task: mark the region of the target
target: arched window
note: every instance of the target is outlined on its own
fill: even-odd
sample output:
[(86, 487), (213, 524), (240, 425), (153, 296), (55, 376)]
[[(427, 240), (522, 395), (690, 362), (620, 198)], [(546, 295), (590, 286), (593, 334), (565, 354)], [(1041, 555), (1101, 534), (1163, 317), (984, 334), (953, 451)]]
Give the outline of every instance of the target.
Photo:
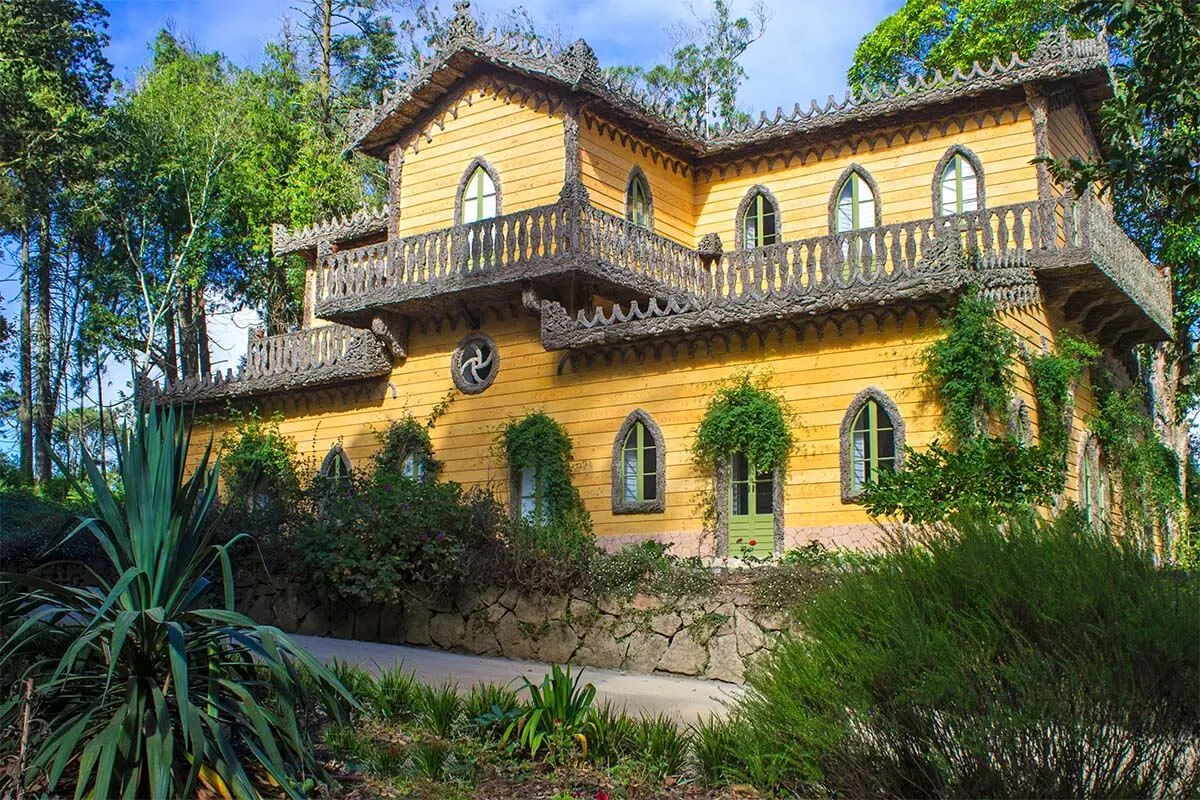
[(746, 194), (738, 208), (738, 227), (736, 233), (736, 247), (749, 249), (774, 245), (779, 241), (779, 207), (773, 195), (764, 186), (755, 186)]
[(613, 448), (612, 509), (614, 514), (645, 513), (657, 513), (665, 510), (665, 454), (663, 437), (658, 426), (645, 411), (637, 409), (628, 416), (618, 432)]
[(350, 477), (351, 471), (351, 465), (348, 457), (340, 444), (335, 444), (325, 456), (318, 474), (331, 482), (344, 480)]
[(933, 191), (934, 195), (934, 212), (936, 216), (945, 216), (975, 212), (984, 207), (983, 172), (978, 158), (970, 151), (963, 147), (955, 145), (944, 154), (935, 170)]
[(846, 233), (865, 228), (876, 227), (882, 224), (882, 216), (878, 196), (878, 189), (873, 179), (861, 166), (856, 164), (849, 166), (837, 184), (830, 202), (830, 225), (832, 233)]
[(627, 220), (643, 228), (653, 229), (653, 204), (648, 181), (641, 167), (635, 166), (632, 170), (628, 179), (626, 195), (626, 216)]
[(843, 502), (852, 502), (867, 484), (877, 480), (882, 470), (896, 470), (903, 462), (904, 426), (897, 406), (883, 391), (875, 387), (869, 387), (858, 394), (848, 408), (841, 427), (841, 457)]
[(498, 175), (488, 162), (482, 158), (475, 158), (468, 167), (461, 180), (457, 197), (455, 219), (456, 224), (468, 224), (485, 220), (497, 216), (500, 212), (500, 196)]

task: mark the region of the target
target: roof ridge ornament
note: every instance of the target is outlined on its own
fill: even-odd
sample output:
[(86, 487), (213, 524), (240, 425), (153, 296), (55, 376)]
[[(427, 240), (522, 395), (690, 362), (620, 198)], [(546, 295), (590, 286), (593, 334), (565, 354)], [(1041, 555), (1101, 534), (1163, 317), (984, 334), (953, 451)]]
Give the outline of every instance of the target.
[(599, 71), (599, 64), (598, 59), (593, 49), (583, 38), (579, 38), (558, 54), (559, 63), (576, 76), (573, 85), (578, 86), (584, 79), (594, 77)]
[(471, 0), (458, 0), (453, 6), (455, 14), (448, 26), (447, 35), (447, 50), (451, 50), (477, 39), (479, 32), (478, 23), (470, 12)]

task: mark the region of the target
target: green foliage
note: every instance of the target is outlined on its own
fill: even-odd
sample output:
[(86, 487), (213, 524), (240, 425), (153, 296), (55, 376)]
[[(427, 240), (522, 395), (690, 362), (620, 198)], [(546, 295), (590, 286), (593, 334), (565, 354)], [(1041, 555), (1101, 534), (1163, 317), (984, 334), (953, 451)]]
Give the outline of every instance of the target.
[(468, 555), (494, 533), (489, 527), (497, 516), (491, 496), (477, 491), (464, 493), (459, 483), (411, 480), (379, 474), (355, 491), (327, 498), (321, 512), (304, 521), (297, 532), (294, 543), (296, 566), (302, 575), (318, 592), (357, 604), (400, 601), (405, 592), (417, 588), (443, 592), (457, 585), (468, 571)]
[(1180, 464), (1174, 452), (1165, 446), (1156, 433), (1153, 422), (1144, 412), (1144, 396), (1138, 386), (1121, 391), (1113, 388), (1103, 380), (1097, 383), (1098, 407), (1089, 423), (1108, 465), (1119, 476), (1123, 498), (1128, 499), (1122, 505), (1125, 524), (1132, 530), (1144, 530), (1156, 524), (1165, 530), (1169, 521), (1173, 521), (1182, 509)]
[(444, 739), (452, 737), (464, 710), (464, 702), (455, 684), (447, 681), (439, 686), (433, 686), (421, 684), (418, 687), (418, 722), (427, 730)]
[(422, 696), (420, 685), (413, 673), (404, 671), (401, 664), (389, 669), (383, 669), (372, 683), (365, 705), (369, 713), (384, 722), (394, 724), (411, 721), (416, 717), (421, 706)]
[(753, 21), (746, 17), (732, 18), (730, 4), (724, 0), (713, 0), (711, 14), (703, 19), (692, 9), (697, 23), (693, 26), (681, 26), (672, 33), (676, 41), (669, 64), (660, 64), (647, 71), (634, 67), (617, 68), (614, 72), (619, 78), (641, 78), (650, 94), (660, 101), (670, 102), (677, 111), (695, 123), (728, 127), (747, 121), (748, 115), (737, 107), (737, 90), (747, 75), (739, 60), (746, 50), (764, 34), (767, 21), (765, 9), (755, 8)]
[(1101, 350), (1086, 340), (1075, 337), (1066, 331), (1061, 331), (1051, 353), (1033, 355), (1028, 360), (1028, 367), (1033, 384), (1038, 413), (1039, 446), (1059, 461), (1065, 470), (1070, 440), (1070, 431), (1066, 414), (1078, 381), (1084, 370), (1102, 355)]
[(516, 692), (508, 687), (489, 683), (473, 686), (466, 697), (464, 705), (466, 716), (477, 732), (488, 738), (501, 735), (523, 712), (522, 704)]
[(935, 440), (925, 452), (906, 448), (904, 470), (882, 472), (878, 480), (865, 488), (860, 500), (871, 515), (879, 517), (898, 517), (911, 524), (943, 521), (962, 511), (1002, 516), (1026, 514), (1032, 507), (1049, 505), (1057, 493), (1061, 492), (1065, 478), (1062, 462), (1041, 447), (1027, 447), (1010, 438), (984, 437), (969, 440), (955, 451), (947, 450)]
[(500, 533), (473, 555), (470, 574), (477, 585), (504, 586), (530, 592), (562, 594), (577, 590), (586, 584), (589, 569), (597, 550), (594, 535), (569, 521), (544, 525), (505, 516), (498, 526)]
[(593, 707), (585, 725), (585, 734), (589, 747), (590, 757), (600, 765), (610, 767), (626, 759), (634, 757), (638, 754), (637, 729), (637, 722), (608, 700), (601, 704)]
[(572, 448), (570, 440), (563, 426), (543, 411), (536, 411), (521, 419), (509, 421), (500, 431), (499, 442), (510, 470), (516, 475), (523, 468), (533, 468), (539, 477), (543, 501), (550, 523), (576, 526), (590, 532), (590, 518), (571, 479), (571, 466)]
[(687, 765), (691, 743), (690, 731), (681, 727), (667, 715), (660, 713), (652, 717), (645, 716), (637, 720), (634, 730), (634, 738), (640, 759), (645, 765), (649, 774), (660, 781), (670, 776), (680, 776)]
[(694, 770), (704, 785), (711, 787), (722, 786), (738, 782), (743, 774), (743, 740), (748, 736), (740, 720), (731, 716), (721, 717), (711, 716), (708, 720), (699, 719), (691, 728), (692, 762)]
[[(23, 621), (0, 647), (0, 674), (11, 660), (34, 656), (22, 676), (33, 680), (45, 731), (34, 738), (25, 778), (46, 774), (50, 794), (59, 792), (66, 767), (74, 763), (75, 796), (195, 797), (202, 782), (214, 786), (221, 781), (235, 797), (258, 797), (268, 774), (288, 796), (299, 796), (305, 778), (324, 777), (302, 718), (313, 688), (336, 720), (342, 718), (350, 696), (329, 671), (277, 629), (258, 625), (235, 610), (229, 545), (214, 545), (207, 520), (216, 497), (217, 471), (205, 450), (195, 471), (189, 474), (186, 426), (170, 409), (138, 417), (135, 429), (118, 439), (124, 500), (114, 495), (91, 460), (84, 458), (95, 499), (94, 515), (81, 521), (72, 535), (93, 536), (105, 553), (115, 580), (96, 575), (92, 586), (76, 588), (26, 575), (0, 574), (8, 588), (0, 602), (0, 619)], [(0, 703), (0, 730), (20, 730), (23, 707), (18, 697)], [(208, 576), (219, 572), (220, 592)], [(218, 608), (203, 605), (211, 599), (223, 600)]]
[(924, 366), (922, 377), (938, 395), (943, 407), (946, 428), (957, 445), (976, 437), (987, 434), (989, 419), (1007, 411), (1013, 381), (1010, 364), (1018, 349), (1016, 336), (996, 319), (994, 304), (972, 290), (962, 296), (949, 316), (942, 324), (945, 335), (927, 348), (923, 354)]
[(230, 409), (230, 420), (235, 426), (220, 438), (220, 452), (224, 475), (225, 501), (235, 525), (243, 525), (254, 531), (267, 531), (277, 528), (296, 506), (301, 493), (297, 472), (295, 443), (281, 433), (279, 426), (283, 418), (278, 413), (264, 421), (255, 410), (245, 413)]
[(805, 546), (786, 550), (777, 562), (758, 565), (750, 572), (752, 597), (759, 607), (795, 613), (818, 593), (827, 589), (844, 574), (869, 567), (879, 559), (876, 555), (855, 550), (829, 549), (816, 540)]
[(591, 716), (596, 690), (591, 682), (579, 687), (582, 671), (572, 675), (570, 666), (563, 668), (555, 664), (538, 685), (523, 677), (524, 689), (529, 693), (529, 707), (521, 717), (510, 725), (503, 738), (508, 741), (515, 733), (521, 746), (528, 750), (531, 758), (535, 758), (544, 745), (549, 750), (552, 758), (563, 758), (578, 745), (586, 757), (588, 744), (585, 730)]
[(17, 572), (27, 571), (49, 560), (66, 560), (85, 563), (94, 568), (103, 568), (104, 556), (94, 540), (82, 537), (73, 537), (64, 541), (64, 535), (69, 532), (77, 517), (90, 508), (89, 499), (72, 492), (60, 500), (49, 495), (41, 489), (9, 481), (0, 476), (0, 548), (5, 570)]
[(964, 797), (1191, 796), (1200, 785), (1194, 750), (1196, 720), (1200, 718), (1200, 638), (1180, 632), (1194, 630), (1200, 595), (1196, 576), (1160, 571), (1152, 553), (1128, 541), (1093, 532), (1078, 514), (1047, 522), (1018, 517), (999, 528), (992, 518), (959, 519), (956, 529), (941, 526), (897, 547), (879, 567), (854, 574), (816, 598), (805, 611), (804, 636), (786, 638), (748, 675), (748, 695), (736, 711), (760, 743), (779, 758), (775, 788), (806, 795)]
[(414, 455), (423, 468), (426, 480), (436, 480), (442, 469), (443, 463), (433, 458), (433, 448), (429, 433), (430, 425), (420, 424), (412, 415), (406, 415), (401, 419), (391, 422), (385, 430), (376, 434), (379, 446), (373, 458), (374, 471), (380, 475), (386, 475), (398, 478), (402, 475), (404, 462), (409, 455)]
[(949, 76), (956, 67), (968, 73), (975, 61), (987, 66), (995, 55), (1006, 63), (1013, 52), (1029, 58), (1044, 34), (1067, 25), (1077, 34), (1084, 35), (1088, 33), (1072, 11), (1074, 3), (1063, 0), (906, 0), (901, 8), (883, 20), (860, 41), (847, 80), (857, 90), (872, 89), (881, 84), (891, 85), (939, 70)]
[(793, 443), (789, 422), (790, 415), (782, 399), (769, 388), (769, 379), (765, 376), (756, 380), (743, 371), (718, 387), (697, 430), (693, 450), (694, 461), (703, 468), (711, 470), (719, 463), (737, 453), (744, 454), (755, 469), (763, 471), (785, 466)]
[(672, 545), (654, 541), (626, 544), (615, 552), (597, 554), (590, 565), (586, 584), (597, 597), (619, 597), (627, 598), (640, 593), (651, 594), (680, 599), (690, 597), (707, 596), (716, 585), (712, 570), (697, 557), (679, 558), (668, 553)]

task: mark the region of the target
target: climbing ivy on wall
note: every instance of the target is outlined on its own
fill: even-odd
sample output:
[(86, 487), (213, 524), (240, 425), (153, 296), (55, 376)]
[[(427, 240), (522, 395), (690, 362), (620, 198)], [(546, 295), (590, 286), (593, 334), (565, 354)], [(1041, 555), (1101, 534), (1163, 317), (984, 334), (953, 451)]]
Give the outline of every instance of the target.
[(1097, 382), (1098, 407), (1090, 425), (1108, 465), (1120, 482), (1124, 523), (1133, 529), (1157, 525), (1166, 532), (1182, 507), (1180, 465), (1176, 454), (1162, 443), (1156, 434), (1152, 421), (1143, 410), (1144, 398), (1141, 388), (1135, 385), (1123, 390), (1115, 389), (1107, 376)]
[(925, 365), (922, 377), (942, 401), (946, 428), (955, 442), (960, 444), (988, 432), (988, 420), (1006, 412), (1012, 393), (1013, 380), (1009, 365), (1019, 350), (1016, 335), (996, 320), (994, 303), (982, 297), (973, 289), (963, 296), (943, 324), (944, 336), (927, 348), (923, 355)]
[(709, 403), (697, 431), (693, 448), (694, 461), (704, 469), (712, 469), (722, 460), (736, 453), (744, 454), (756, 470), (770, 470), (785, 464), (793, 444), (789, 421), (790, 415), (782, 399), (769, 388), (769, 377), (752, 378), (749, 372), (742, 372), (719, 386)]
[(385, 430), (376, 432), (379, 448), (373, 457), (374, 468), (377, 474), (398, 475), (402, 473), (404, 462), (410, 454), (414, 454), (424, 467), (426, 478), (436, 479), (443, 467), (442, 463), (433, 457), (433, 450), (429, 432), (430, 426), (419, 422), (410, 413), (402, 418), (391, 422)]
[(518, 420), (512, 420), (501, 429), (498, 441), (510, 470), (515, 474), (525, 468), (534, 468), (540, 476), (542, 493), (552, 524), (573, 524), (590, 531), (590, 520), (577, 490), (570, 479), (572, 448), (570, 439), (562, 425), (543, 411), (536, 411)]
[(279, 427), (283, 417), (277, 413), (264, 420), (255, 409), (248, 412), (230, 409), (227, 414), (233, 425), (220, 439), (221, 473), (229, 500), (237, 503), (259, 489), (269, 492), (282, 503), (290, 503), (299, 493), (300, 485), (296, 468), (296, 446), (292, 440), (282, 434)]
[(1059, 335), (1052, 352), (1030, 356), (1026, 361), (1033, 385), (1037, 408), (1040, 446), (1065, 470), (1070, 440), (1070, 422), (1068, 416), (1074, 390), (1084, 370), (1101, 356), (1101, 351), (1092, 343), (1063, 331)]

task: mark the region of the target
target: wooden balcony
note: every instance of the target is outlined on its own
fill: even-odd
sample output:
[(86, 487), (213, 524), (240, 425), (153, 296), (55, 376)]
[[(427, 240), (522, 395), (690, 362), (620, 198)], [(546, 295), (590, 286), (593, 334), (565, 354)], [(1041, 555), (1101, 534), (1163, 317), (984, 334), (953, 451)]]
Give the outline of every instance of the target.
[(777, 244), (769, 247), (726, 253), (709, 268), (699, 270), (700, 286), (690, 289), (688, 297), (580, 311), (573, 318), (553, 302), (542, 305), (543, 344), (550, 349), (565, 349), (619, 342), (665, 334), (733, 326), (764, 320), (894, 304), (909, 300), (950, 296), (973, 283), (999, 298), (1036, 299), (1038, 287), (1088, 333), (1108, 345), (1167, 339), (1171, 330), (1170, 284), (1123, 233), (1107, 210), (1094, 200), (1065, 198), (990, 208), (970, 214), (898, 224)]
[(156, 401), (175, 403), (205, 403), (248, 396), (321, 386), (386, 375), (392, 370), (392, 363), (384, 346), (371, 331), (333, 324), (250, 341), (244, 364), (239, 369), (167, 384), (156, 390)]

